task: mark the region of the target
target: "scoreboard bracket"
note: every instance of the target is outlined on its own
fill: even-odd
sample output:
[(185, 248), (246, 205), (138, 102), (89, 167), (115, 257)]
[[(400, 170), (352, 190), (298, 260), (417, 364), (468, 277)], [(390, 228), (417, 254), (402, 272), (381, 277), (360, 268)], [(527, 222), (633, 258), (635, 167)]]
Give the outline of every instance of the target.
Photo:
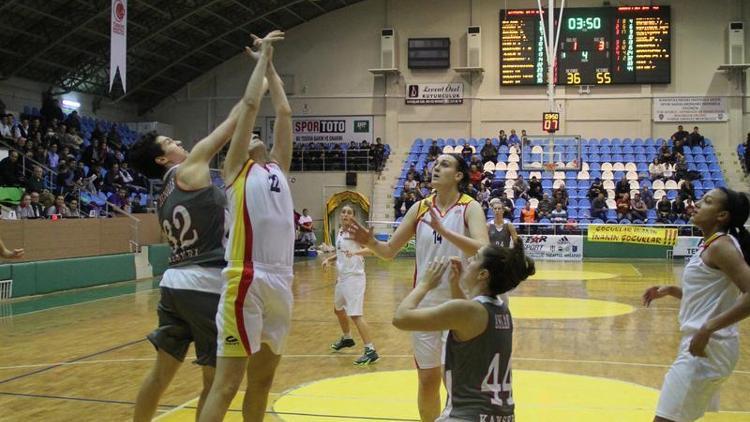
[(458, 73), (466, 73), (471, 74), (478, 73), (482, 73), (485, 71), (483, 67), (457, 67), (453, 68), (453, 70)]
[(374, 74), (376, 76), (387, 75), (392, 74), (396, 74), (396, 75), (400, 73), (399, 69), (395, 68), (376, 68), (372, 69), (368, 69), (370, 73)]

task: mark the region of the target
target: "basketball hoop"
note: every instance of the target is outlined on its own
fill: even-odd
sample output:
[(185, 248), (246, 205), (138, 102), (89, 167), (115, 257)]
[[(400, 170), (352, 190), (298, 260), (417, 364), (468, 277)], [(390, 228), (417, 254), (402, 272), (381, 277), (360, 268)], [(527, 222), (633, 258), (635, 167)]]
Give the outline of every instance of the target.
[(548, 171), (550, 172), (554, 172), (556, 169), (556, 163), (552, 162), (548, 162), (544, 164), (544, 168)]

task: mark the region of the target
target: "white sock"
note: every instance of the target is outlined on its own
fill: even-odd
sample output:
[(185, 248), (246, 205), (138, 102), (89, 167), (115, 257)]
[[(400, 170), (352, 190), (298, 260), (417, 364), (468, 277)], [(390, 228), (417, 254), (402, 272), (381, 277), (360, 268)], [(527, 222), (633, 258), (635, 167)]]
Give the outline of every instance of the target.
[(363, 346), (367, 349), (375, 350), (375, 348), (373, 344), (374, 343), (368, 343)]
[(344, 333), (343, 336), (344, 339), (352, 339), (350, 332), (348, 333)]

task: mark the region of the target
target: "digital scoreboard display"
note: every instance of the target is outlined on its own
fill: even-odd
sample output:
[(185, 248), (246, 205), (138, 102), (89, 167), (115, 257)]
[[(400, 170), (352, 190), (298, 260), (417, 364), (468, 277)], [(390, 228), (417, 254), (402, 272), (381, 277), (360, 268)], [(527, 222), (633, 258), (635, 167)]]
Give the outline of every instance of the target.
[(553, 133), (559, 131), (559, 117), (560, 117), (558, 112), (544, 112), (542, 120), (542, 130), (548, 133)]
[[(558, 20), (562, 22), (554, 66), (555, 83), (559, 85), (657, 84), (671, 83), (671, 33), (670, 10), (669, 6), (633, 6), (629, 7), (579, 8), (565, 8), (561, 20), (556, 9), (554, 18), (557, 26)], [(547, 61), (543, 33), (547, 28), (547, 9), (542, 9), (543, 24), (538, 9), (500, 10), (500, 82), (503, 86), (548, 84)]]

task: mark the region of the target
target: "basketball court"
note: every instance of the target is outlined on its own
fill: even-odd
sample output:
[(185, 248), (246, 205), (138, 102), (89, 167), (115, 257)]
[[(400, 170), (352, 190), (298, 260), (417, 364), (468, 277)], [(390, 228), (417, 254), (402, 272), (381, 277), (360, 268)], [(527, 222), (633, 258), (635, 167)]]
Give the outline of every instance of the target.
[[(590, 260), (580, 263), (538, 262), (539, 273), (522, 284), (511, 296), (511, 310), (514, 316), (513, 386), (518, 418), (525, 421), (631, 421), (652, 419), (663, 376), (676, 355), (679, 338), (677, 322), (678, 302), (666, 298), (645, 309), (640, 304), (640, 295), (647, 286), (674, 282), (681, 274), (683, 262)], [(4, 305), (0, 329), (0, 404), (5, 422), (44, 419), (83, 421), (129, 420), (139, 384), (153, 363), (153, 349), (144, 337), (156, 324), (155, 306), (159, 297), (156, 279), (18, 300)], [(274, 382), (266, 421), (417, 421), (416, 376), (408, 334), (397, 330), (389, 323), (396, 307), (412, 286), (413, 257), (387, 262), (367, 258), (368, 289), (365, 308), (382, 359), (376, 364), (362, 369), (351, 364), (361, 352), (361, 343), (344, 353), (331, 353), (328, 346), (339, 334), (332, 306), (335, 271), (321, 270), (319, 258), (295, 263), (295, 306), (290, 343)], [(194, 421), (200, 376), (197, 366), (188, 363), (180, 370), (161, 401), (159, 421)], [(750, 421), (750, 404), (747, 400), (750, 362), (743, 359), (722, 389), (720, 413), (708, 413), (704, 421)], [(236, 396), (226, 420), (241, 420), (241, 395)], [(750, 348), (743, 336), (741, 353), (745, 355)], [(739, 325), (746, 335), (747, 326)]]

